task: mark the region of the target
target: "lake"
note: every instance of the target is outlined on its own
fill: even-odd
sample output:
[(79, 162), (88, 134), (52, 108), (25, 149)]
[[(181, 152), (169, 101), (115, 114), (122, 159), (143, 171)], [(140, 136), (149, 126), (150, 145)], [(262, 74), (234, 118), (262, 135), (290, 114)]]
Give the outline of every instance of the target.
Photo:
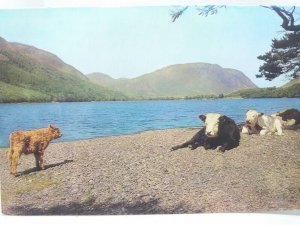
[(171, 128), (194, 127), (198, 127), (204, 124), (198, 119), (198, 115), (213, 112), (217, 112), (229, 116), (238, 123), (245, 121), (245, 112), (249, 109), (254, 109), (269, 114), (288, 108), (295, 108), (300, 109), (300, 98), (294, 98), (293, 99), (283, 98), (279, 99), (227, 99), (205, 100), (175, 100), (169, 101), (165, 100), (157, 101), (106, 102), (47, 103), (9, 104), (0, 104), (0, 147), (7, 147), (9, 135), (13, 130), (28, 130), (42, 128), (48, 126), (48, 124), (54, 124), (58, 126), (63, 134), (61, 138), (54, 141), (68, 141), (93, 138), (97, 137), (127, 134), (131, 134), (142, 131)]

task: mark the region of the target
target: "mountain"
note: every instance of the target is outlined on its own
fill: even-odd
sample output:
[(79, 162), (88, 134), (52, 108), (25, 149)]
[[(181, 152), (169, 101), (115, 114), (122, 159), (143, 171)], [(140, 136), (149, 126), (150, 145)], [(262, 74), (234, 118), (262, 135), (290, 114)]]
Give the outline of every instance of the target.
[(4, 39), (0, 37), (0, 102), (28, 102), (51, 101), (80, 101), (103, 100), (123, 100), (128, 98), (120, 92), (112, 91), (94, 84), (87, 79), (87, 77), (73, 67), (65, 63), (55, 55), (40, 49), (30, 46), (17, 43), (8, 42)]
[(143, 99), (158, 98), (183, 98), (187, 96), (191, 97), (202, 95), (214, 95), (225, 94), (237, 90), (256, 87), (244, 74), (237, 70), (223, 68), (215, 64), (199, 63), (195, 63), (172, 65), (144, 75), (131, 79), (114, 79), (108, 75), (101, 73), (94, 73), (86, 76), (76, 69), (64, 62), (55, 55), (46, 51), (30, 46), (18, 43), (9, 42), (0, 37), (0, 102), (34, 102), (57, 101), (90, 101), (113, 100)]
[(189, 63), (187, 64), (182, 64), (172, 65), (150, 73), (131, 79), (114, 79), (105, 74), (99, 73), (88, 74), (87, 76), (89, 80), (101, 86), (122, 92), (130, 97), (137, 98), (161, 98), (172, 97), (181, 98), (187, 96), (210, 95), (218, 95), (224, 93), (228, 93), (237, 90), (257, 87), (254, 83), (241, 72), (237, 70), (223, 68), (216, 64), (200, 63)]
[(282, 87), (285, 88), (298, 84), (300, 84), (300, 76), (299, 76), (295, 78), (283, 85)]
[(106, 74), (97, 72), (98, 73), (92, 73), (87, 75), (87, 78), (92, 82), (101, 86), (105, 87), (109, 87), (113, 85), (117, 80), (113, 78)]
[(225, 97), (252, 98), (280, 98), (284, 97), (295, 98), (299, 98), (300, 96), (300, 77), (299, 77), (292, 80), (280, 87), (276, 88), (277, 87), (261, 88), (255, 88), (236, 91), (229, 94)]

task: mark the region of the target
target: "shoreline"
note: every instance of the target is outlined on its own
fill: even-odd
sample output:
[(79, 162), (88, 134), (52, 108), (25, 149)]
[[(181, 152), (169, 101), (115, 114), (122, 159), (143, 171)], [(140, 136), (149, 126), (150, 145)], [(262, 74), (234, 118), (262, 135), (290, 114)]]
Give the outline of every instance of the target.
[[(138, 131), (133, 133), (125, 134), (119, 134), (103, 136), (94, 137), (81, 139), (68, 140), (60, 141), (57, 139), (58, 141), (53, 141), (49, 143), (51, 144), (58, 143), (56, 144), (63, 143), (70, 143), (75, 142), (86, 141), (98, 139), (105, 138), (115, 137), (119, 137), (124, 136), (124, 137), (133, 135), (140, 134), (145, 132), (154, 131), (165, 131), (177, 129), (183, 129), (194, 130), (202, 128), (204, 126), (199, 127), (179, 127), (169, 128), (155, 129), (151, 130), (153, 129)], [(7, 149), (10, 147), (8, 146), (6, 147), (0, 146), (0, 152), (2, 148), (3, 149)]]
[(206, 100), (233, 100), (252, 99), (300, 99), (300, 97), (260, 97), (254, 98), (232, 97), (225, 97), (221, 98), (215, 97), (217, 98), (207, 98), (199, 99), (195, 98), (189, 99), (181, 98), (167, 99), (161, 98), (163, 99), (140, 99), (120, 100), (113, 100), (93, 101), (64, 101), (58, 102), (52, 101), (46, 102), (48, 101), (42, 102), (0, 102), (0, 106), (1, 104), (5, 105), (4, 104), (10, 105), (8, 104), (40, 104), (47, 103), (47, 104), (51, 103), (55, 104), (62, 103), (81, 103), (100, 102), (102, 103), (107, 102), (133, 102), (152, 101), (181, 101)]
[(33, 155), (22, 156), (18, 168), (19, 176), (15, 177), (9, 174), (5, 151), (0, 151), (1, 161), (1, 187), (2, 213), (10, 215), (113, 215), (146, 214), (214, 213), (227, 212), (267, 212), (296, 210), (300, 208), (300, 145), (300, 130), (286, 130), (284, 136), (276, 136), (242, 135), (240, 146), (234, 149), (221, 153), (215, 150), (205, 150), (201, 147), (193, 151), (186, 148), (170, 152), (170, 148), (191, 138), (198, 128), (177, 128), (171, 129), (140, 132), (136, 134), (105, 137), (93, 139), (68, 142), (51, 143), (45, 152), (46, 170), (36, 171)]

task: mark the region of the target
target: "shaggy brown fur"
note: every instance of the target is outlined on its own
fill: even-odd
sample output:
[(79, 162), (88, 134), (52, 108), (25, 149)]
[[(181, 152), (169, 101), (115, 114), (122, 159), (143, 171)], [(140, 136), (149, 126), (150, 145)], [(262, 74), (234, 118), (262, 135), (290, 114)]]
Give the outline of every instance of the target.
[(46, 128), (29, 131), (16, 131), (10, 134), (10, 148), (8, 152), (8, 159), (10, 172), (15, 176), (17, 172), (17, 165), (19, 161), (21, 154), (23, 153), (27, 155), (33, 153), (35, 157), (36, 161), (36, 166), (40, 169), (44, 169), (44, 153), (51, 140), (58, 138), (62, 136), (59, 129), (52, 125), (50, 125)]

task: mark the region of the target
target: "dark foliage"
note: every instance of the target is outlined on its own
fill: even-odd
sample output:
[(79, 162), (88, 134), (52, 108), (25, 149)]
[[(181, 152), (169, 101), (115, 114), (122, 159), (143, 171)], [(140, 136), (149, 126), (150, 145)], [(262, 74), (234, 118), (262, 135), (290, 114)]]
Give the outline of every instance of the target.
[(287, 33), (280, 39), (273, 39), (271, 47), (272, 49), (268, 52), (263, 55), (257, 57), (265, 62), (259, 69), (260, 74), (255, 76), (259, 78), (264, 78), (267, 80), (272, 80), (277, 77), (283, 74), (290, 78), (295, 78), (299, 76), (300, 72), (300, 32), (298, 33)]

